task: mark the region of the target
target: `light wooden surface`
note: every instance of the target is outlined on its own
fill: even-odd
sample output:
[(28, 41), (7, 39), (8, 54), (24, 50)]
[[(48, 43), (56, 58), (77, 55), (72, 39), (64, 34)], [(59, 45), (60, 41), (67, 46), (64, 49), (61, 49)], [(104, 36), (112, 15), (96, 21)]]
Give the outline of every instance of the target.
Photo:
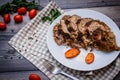
[[(8, 24), (7, 25), (7, 29), (4, 31), (0, 31), (0, 80), (28, 80), (28, 77), (30, 73), (36, 73), (42, 76), (42, 80), (48, 80), (46, 76), (41, 72), (33, 65), (27, 60), (17, 52), (11, 47), (7, 43), (11, 37), (15, 35), (22, 27), (30, 21), (30, 20), (27, 15), (28, 14), (24, 15), (24, 21), (22, 23), (18, 24), (14, 23), (13, 16), (17, 14), (12, 14), (11, 17), (12, 19), (10, 23)], [(54, 1), (63, 9), (66, 11), (68, 11), (74, 9), (78, 9), (85, 8), (95, 10), (103, 13), (113, 19), (115, 22), (119, 27), (120, 29), (120, 0), (53, 0)], [(51, 0), (40, 0), (40, 3), (42, 7), (45, 7)], [(114, 80), (120, 80), (120, 72), (115, 78)], [(11, 0), (0, 0), (0, 4), (2, 4), (7, 1), (13, 1)], [(0, 17), (0, 21), (3, 21), (2, 17)]]

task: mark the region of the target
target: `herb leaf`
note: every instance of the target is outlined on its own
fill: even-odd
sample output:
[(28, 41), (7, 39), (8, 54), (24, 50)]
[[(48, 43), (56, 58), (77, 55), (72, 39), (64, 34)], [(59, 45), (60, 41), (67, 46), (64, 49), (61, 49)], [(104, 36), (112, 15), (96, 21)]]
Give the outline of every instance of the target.
[(42, 18), (42, 22), (43, 20), (44, 22), (48, 20), (49, 21), (51, 21), (51, 23), (58, 17), (62, 14), (56, 9), (51, 9), (50, 14), (50, 16), (45, 16)]
[(4, 5), (0, 6), (0, 15), (2, 15), (2, 16), (6, 13), (11, 13), (11, 7), (9, 2), (5, 3)]
[(54, 16), (56, 12), (55, 9), (51, 9), (50, 13), (52, 17)]
[(43, 20), (44, 22), (48, 20), (51, 21), (51, 18), (47, 16), (45, 16), (42, 18), (42, 22)]
[(55, 19), (61, 15), (61, 14), (56, 8), (56, 12), (53, 18)]

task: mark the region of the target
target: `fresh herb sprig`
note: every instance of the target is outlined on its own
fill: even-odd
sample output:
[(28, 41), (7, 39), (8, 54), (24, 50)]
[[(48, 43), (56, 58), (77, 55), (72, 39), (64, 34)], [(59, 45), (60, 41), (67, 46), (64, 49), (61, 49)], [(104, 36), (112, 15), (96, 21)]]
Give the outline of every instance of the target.
[(6, 3), (1, 6), (0, 7), (0, 15), (2, 16), (6, 13), (14, 13), (18, 11), (16, 10), (20, 7), (26, 7), (28, 11), (32, 9), (38, 9), (39, 5), (39, 4), (34, 1), (36, 0), (34, 0), (30, 2), (29, 2), (25, 0), (13, 0), (11, 3), (9, 2)]
[(0, 6), (0, 15), (2, 15), (2, 16), (6, 13), (11, 13), (12, 11), (11, 7), (9, 2), (5, 3), (4, 5)]
[(48, 20), (49, 21), (52, 23), (55, 19), (61, 15), (61, 13), (56, 9), (51, 9), (50, 14), (50, 16), (46, 16), (42, 17), (42, 21), (44, 22)]
[(36, 0), (30, 1), (32, 2), (28, 2), (25, 0), (14, 0), (10, 3), (13, 5), (17, 5), (12, 7), (18, 7), (16, 8), (21, 7), (26, 7), (28, 11), (29, 10), (30, 10), (34, 8), (34, 9), (38, 9), (39, 4), (34, 1)]

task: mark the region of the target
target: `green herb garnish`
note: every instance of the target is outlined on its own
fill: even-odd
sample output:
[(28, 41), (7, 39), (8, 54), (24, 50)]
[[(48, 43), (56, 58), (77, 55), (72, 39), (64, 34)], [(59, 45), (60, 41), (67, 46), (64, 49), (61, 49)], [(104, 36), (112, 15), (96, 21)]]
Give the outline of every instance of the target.
[(45, 15), (42, 19), (44, 22), (48, 20), (51, 21), (52, 21), (50, 17), (46, 16)]
[(6, 13), (14, 13), (18, 11), (16, 10), (20, 7), (26, 7), (28, 11), (32, 9), (38, 9), (39, 5), (39, 4), (34, 1), (36, 0), (34, 0), (30, 2), (29, 2), (25, 0), (14, 0), (10, 3), (8, 2), (4, 4), (1, 6), (0, 7), (0, 15), (2, 16)]
[(50, 16), (46, 16), (42, 17), (42, 21), (44, 22), (48, 20), (49, 21), (52, 23), (55, 19), (61, 15), (61, 13), (56, 9), (51, 9), (50, 14)]

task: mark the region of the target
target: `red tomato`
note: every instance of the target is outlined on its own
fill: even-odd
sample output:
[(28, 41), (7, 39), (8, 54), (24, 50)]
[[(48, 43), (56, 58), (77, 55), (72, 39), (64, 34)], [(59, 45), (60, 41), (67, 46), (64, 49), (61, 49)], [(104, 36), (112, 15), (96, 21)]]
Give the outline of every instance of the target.
[(17, 9), (18, 14), (22, 15), (26, 13), (27, 10), (26, 7), (21, 7)]
[(29, 76), (29, 80), (41, 80), (40, 76), (36, 74), (30, 74)]
[(32, 9), (28, 12), (30, 13), (28, 14), (30, 19), (34, 18), (36, 16), (37, 12), (37, 10), (36, 9)]
[(19, 23), (23, 21), (23, 19), (22, 15), (18, 15), (14, 16), (14, 21), (17, 23)]
[(6, 24), (4, 22), (0, 22), (0, 30), (2, 30), (6, 29)]
[(11, 22), (10, 21), (10, 15), (8, 14), (4, 14), (4, 18), (3, 16), (4, 20), (4, 22), (7, 23)]

